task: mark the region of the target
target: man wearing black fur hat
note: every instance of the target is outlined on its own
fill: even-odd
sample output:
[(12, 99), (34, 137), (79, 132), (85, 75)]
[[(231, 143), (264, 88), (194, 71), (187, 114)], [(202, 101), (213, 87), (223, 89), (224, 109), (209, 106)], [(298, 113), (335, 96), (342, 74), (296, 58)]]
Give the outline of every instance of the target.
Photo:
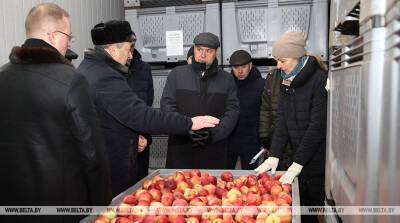
[(217, 52), (220, 45), (218, 37), (211, 33), (201, 33), (194, 38), (194, 56), (191, 64), (177, 67), (172, 70), (169, 75), (163, 93), (161, 101), (161, 107), (162, 111), (177, 112), (181, 114), (190, 116), (201, 115), (211, 115), (221, 119), (220, 124), (214, 128), (192, 132), (191, 137), (174, 134), (169, 135), (167, 159), (167, 168), (187, 168), (216, 169), (226, 169), (228, 157), (228, 137), (236, 124), (239, 113), (239, 102), (236, 95), (236, 87), (233, 77), (228, 73), (218, 68), (218, 62), (216, 58)]
[(237, 93), (240, 104), (240, 113), (238, 122), (233, 132), (230, 137), (229, 144), (229, 168), (234, 169), (239, 156), (241, 163), (241, 168), (247, 170), (255, 169), (257, 164), (250, 165), (251, 158), (256, 155), (260, 148), (259, 135), (259, 117), (261, 101), (261, 97), (263, 90), (265, 81), (261, 76), (260, 71), (251, 63), (251, 56), (246, 50), (236, 50), (231, 56), (229, 61), (232, 68), (231, 72), (235, 79), (237, 87)]
[[(28, 14), (25, 23), (25, 27), (27, 39), (21, 47), (14, 47), (10, 55), (10, 62), (0, 68), (0, 103), (2, 107), (0, 111), (0, 174), (3, 179), (0, 188), (0, 206), (43, 206), (64, 205), (69, 206), (92, 205), (97, 206), (108, 205), (111, 200), (111, 183), (108, 163), (104, 141), (95, 111), (88, 92), (89, 88), (86, 79), (78, 73), (69, 61), (64, 57), (72, 39), (70, 16), (65, 10), (53, 3), (42, 3), (32, 8)], [(2, 216), (0, 222), (77, 222), (85, 216), (57, 215), (46, 216), (42, 215), (30, 216), (26, 215)]]
[(132, 59), (132, 31), (129, 23), (125, 21), (112, 20), (105, 23), (99, 23), (90, 31), (95, 48), (86, 51), (84, 58), (78, 69), (86, 77), (89, 82), (90, 88), (90, 93), (93, 99), (98, 113), (106, 143), (108, 155), (110, 163), (113, 196), (115, 196), (134, 184), (137, 172), (137, 149), (133, 149), (132, 140), (136, 132), (145, 132), (151, 134), (171, 134), (187, 135), (190, 130), (197, 130), (206, 127), (214, 127), (220, 120), (210, 116), (202, 116), (198, 117), (190, 116), (184, 116), (174, 113), (161, 113), (159, 110), (148, 107), (145, 102), (138, 98), (134, 92), (130, 87), (127, 80), (128, 68), (126, 65), (128, 59)]

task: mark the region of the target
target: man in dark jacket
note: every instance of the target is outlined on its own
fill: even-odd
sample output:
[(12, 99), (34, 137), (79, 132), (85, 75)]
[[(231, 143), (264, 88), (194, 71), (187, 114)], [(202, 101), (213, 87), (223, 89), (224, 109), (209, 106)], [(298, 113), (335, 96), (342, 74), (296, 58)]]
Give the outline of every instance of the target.
[(211, 115), (221, 119), (220, 123), (217, 127), (197, 132), (193, 132), (192, 137), (173, 134), (169, 136), (166, 168), (191, 168), (214, 169), (222, 169), (227, 168), (228, 137), (235, 126), (239, 115), (239, 103), (236, 93), (236, 87), (232, 75), (218, 68), (218, 62), (216, 58), (216, 54), (220, 44), (217, 36), (210, 33), (201, 33), (194, 38), (194, 59), (191, 64), (177, 67), (172, 70), (169, 75), (163, 93), (161, 101), (161, 108), (163, 111), (176, 112), (188, 116), (203, 115)]
[(247, 52), (243, 50), (236, 50), (231, 56), (229, 61), (232, 68), (231, 72), (235, 80), (237, 88), (237, 94), (240, 104), (240, 113), (237, 125), (236, 126), (229, 139), (229, 164), (228, 168), (234, 169), (239, 156), (241, 163), (241, 168), (247, 170), (253, 169), (257, 167), (257, 163), (249, 164), (253, 156), (257, 154), (260, 149), (259, 134), (259, 124), (261, 97), (265, 81), (261, 76), (261, 74), (257, 68), (251, 64), (251, 55)]
[[(111, 200), (111, 188), (109, 167), (104, 144), (96, 113), (88, 92), (88, 85), (86, 79), (74, 69), (72, 65), (64, 56), (72, 38), (69, 14), (63, 9), (52, 3), (43, 3), (32, 8), (26, 18), (26, 31), (27, 39), (21, 47), (14, 47), (10, 55), (10, 62), (0, 68), (0, 102), (3, 107), (0, 111), (1, 120), (0, 141), (0, 174), (3, 178), (0, 188), (0, 206), (69, 206), (108, 205)], [(40, 215), (36, 216), (19, 216), (13, 219), (6, 219), (11, 216), (1, 216), (1, 222), (76, 222), (84, 216), (49, 216)]]
[[(145, 102), (148, 106), (152, 106), (154, 97), (153, 78), (152, 80), (151, 66), (147, 63), (143, 61), (140, 53), (134, 48), (136, 41), (136, 36), (133, 32), (132, 51), (132, 58), (129, 64), (128, 75), (128, 82), (130, 86), (139, 98)], [(139, 133), (134, 135), (133, 142), (133, 153), (138, 153), (138, 158), (137, 162), (138, 170), (138, 175), (136, 181), (138, 181), (148, 175), (150, 148), (152, 142), (152, 138), (150, 134), (143, 133)]]
[(137, 174), (137, 153), (133, 153), (133, 139), (136, 132), (145, 132), (151, 134), (155, 134), (170, 133), (182, 135), (187, 135), (190, 130), (197, 130), (206, 127), (213, 127), (220, 121), (214, 117), (204, 116), (191, 118), (177, 114), (171, 113), (161, 113), (159, 110), (148, 107), (145, 102), (138, 98), (129, 85), (127, 80), (128, 68), (126, 65), (128, 59), (132, 58), (131, 52), (132, 42), (132, 31), (129, 23), (125, 21), (112, 20), (105, 23), (98, 23), (91, 31), (92, 39), (95, 46), (94, 50), (87, 50), (83, 60), (78, 69), (86, 77), (89, 82), (91, 95), (98, 113), (106, 143), (107, 151), (110, 164), (113, 196), (115, 196), (134, 184)]

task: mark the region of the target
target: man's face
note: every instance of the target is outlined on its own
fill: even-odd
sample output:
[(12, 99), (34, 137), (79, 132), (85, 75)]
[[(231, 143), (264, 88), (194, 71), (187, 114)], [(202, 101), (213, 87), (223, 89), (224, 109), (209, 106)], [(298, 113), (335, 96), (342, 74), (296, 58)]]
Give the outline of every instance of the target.
[(299, 62), (300, 61), (296, 58), (278, 58), (276, 59), (277, 63), (277, 68), (281, 70), (285, 73), (287, 74), (291, 73)]
[(204, 63), (207, 65), (211, 65), (214, 61), (216, 57), (217, 49), (209, 48), (204, 46), (196, 45), (194, 47), (194, 57), (196, 61), (200, 63)]
[(132, 42), (121, 42), (123, 43), (114, 44), (110, 46), (109, 52), (113, 59), (117, 62), (123, 65), (126, 65), (127, 61), (132, 58)]
[(52, 39), (52, 45), (64, 56), (65, 56), (67, 49), (72, 45), (70, 45), (73, 39), (72, 33), (71, 30), (71, 26), (69, 18), (65, 17), (64, 17), (61, 23), (63, 25), (60, 25), (57, 29), (52, 32), (51, 31)]
[(244, 65), (232, 66), (233, 73), (238, 80), (243, 80), (247, 78), (252, 68), (252, 64), (251, 62), (249, 63)]

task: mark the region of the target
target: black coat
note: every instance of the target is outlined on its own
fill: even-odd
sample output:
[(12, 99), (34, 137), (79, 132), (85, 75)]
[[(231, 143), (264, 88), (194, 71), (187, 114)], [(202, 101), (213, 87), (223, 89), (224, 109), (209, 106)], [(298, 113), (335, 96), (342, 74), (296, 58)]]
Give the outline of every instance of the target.
[(129, 66), (128, 77), (128, 82), (132, 89), (140, 99), (144, 101), (148, 106), (152, 106), (154, 99), (154, 92), (152, 75), (151, 66), (147, 63), (143, 61), (141, 56), (139, 52), (134, 48), (134, 57), (131, 62)]
[[(0, 206), (41, 206), (64, 205), (71, 206), (108, 205), (111, 200), (111, 188), (109, 167), (104, 144), (96, 113), (88, 92), (88, 83), (57, 50), (41, 40), (35, 39), (28, 39), (22, 47), (14, 47), (11, 53), (9, 63), (0, 68), (0, 103), (2, 107), (0, 111), (0, 174), (2, 178), (0, 186)], [(73, 219), (66, 215), (48, 217), (40, 216), (27, 216), (28, 222), (76, 222), (83, 215)], [(4, 220), (0, 222), (19, 222), (18, 220), (8, 221)]]
[(260, 113), (261, 97), (265, 83), (265, 79), (262, 78), (259, 70), (255, 67), (253, 67), (250, 72), (248, 77), (243, 80), (239, 80), (234, 76), (237, 88), (237, 96), (239, 100), (240, 104), (240, 113), (237, 125), (231, 135), (230, 140), (236, 143), (239, 143), (249, 148), (243, 148), (247, 151), (258, 151), (260, 146), (259, 139), (259, 129), (258, 131)]
[(154, 109), (147, 106), (146, 103), (139, 99), (129, 86), (126, 76), (128, 69), (114, 61), (105, 51), (97, 48), (96, 50), (90, 50), (85, 53), (85, 57), (78, 69), (88, 80), (90, 87), (90, 93), (94, 101), (96, 109), (98, 113), (105, 139), (110, 163), (113, 191), (113, 195), (117, 195), (121, 192), (125, 190), (134, 183), (137, 171), (135, 163), (137, 158), (137, 153), (132, 147), (132, 140), (137, 132), (145, 132), (153, 134), (164, 134), (168, 133), (181, 134), (186, 134), (190, 131), (192, 123), (190, 118), (171, 113), (164, 114), (158, 109)]
[[(134, 48), (134, 57), (131, 61), (128, 72), (128, 82), (130, 86), (139, 98), (145, 102), (148, 106), (152, 106), (154, 98), (154, 92), (152, 75), (151, 66), (147, 63), (143, 61), (141, 56), (139, 52)], [(138, 133), (144, 136), (147, 140), (147, 146), (144, 151), (138, 153), (138, 163), (137, 161), (138, 169), (138, 176), (137, 181), (148, 175), (149, 161), (150, 152), (149, 149), (152, 142), (152, 138), (150, 134), (144, 133)], [(136, 134), (133, 139), (133, 147), (135, 153), (138, 148), (138, 134)]]
[(193, 143), (190, 137), (178, 135), (170, 135), (168, 143), (167, 164), (167, 168), (192, 168), (215, 169), (227, 168), (228, 137), (235, 126), (239, 115), (239, 102), (237, 98), (235, 82), (232, 75), (218, 68), (216, 59), (212, 66), (205, 72), (204, 76), (201, 75), (202, 71), (198, 63), (176, 67), (169, 74), (162, 96), (161, 105), (161, 110), (176, 112), (192, 117), (200, 115), (210, 115), (220, 119), (220, 123), (216, 127), (209, 129), (211, 136), (210, 142), (203, 146)]
[(293, 161), (304, 166), (302, 171), (299, 177), (304, 178), (314, 177), (319, 178), (323, 184), (325, 169), (326, 133), (327, 113), (327, 92), (325, 88), (327, 77), (327, 72), (321, 69), (320, 66), (314, 57), (310, 56), (304, 67), (294, 79), (289, 88), (285, 85), (281, 84), (281, 92), (278, 110), (278, 116), (277, 125), (273, 135), (271, 149), (272, 147), (271, 156), (280, 157), (286, 146), (287, 142), (291, 143), (294, 153)]

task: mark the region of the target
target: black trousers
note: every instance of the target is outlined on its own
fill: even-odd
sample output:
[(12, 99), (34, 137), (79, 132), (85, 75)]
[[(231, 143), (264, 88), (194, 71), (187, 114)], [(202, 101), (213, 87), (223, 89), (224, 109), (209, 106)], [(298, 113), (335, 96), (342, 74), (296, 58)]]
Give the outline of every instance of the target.
[(140, 181), (142, 179), (148, 175), (149, 164), (150, 152), (150, 148), (148, 147), (146, 147), (144, 151), (139, 153), (138, 154), (137, 162), (138, 166), (138, 173), (136, 182)]
[[(318, 177), (307, 178), (303, 177), (300, 174), (299, 179), (299, 184), (300, 202), (301, 206), (324, 206), (325, 193), (324, 190), (324, 176)], [(317, 215), (302, 215), (301, 218), (301, 222), (314, 223), (318, 223)]]
[(239, 157), (240, 157), (241, 165), (241, 169), (246, 170), (252, 170), (258, 167), (258, 162), (255, 163), (250, 165), (249, 163), (254, 156), (259, 152), (259, 148), (261, 148), (257, 145), (252, 145), (249, 143), (238, 142), (234, 141), (230, 141), (229, 143), (228, 158), (228, 169), (235, 169), (236, 163)]

